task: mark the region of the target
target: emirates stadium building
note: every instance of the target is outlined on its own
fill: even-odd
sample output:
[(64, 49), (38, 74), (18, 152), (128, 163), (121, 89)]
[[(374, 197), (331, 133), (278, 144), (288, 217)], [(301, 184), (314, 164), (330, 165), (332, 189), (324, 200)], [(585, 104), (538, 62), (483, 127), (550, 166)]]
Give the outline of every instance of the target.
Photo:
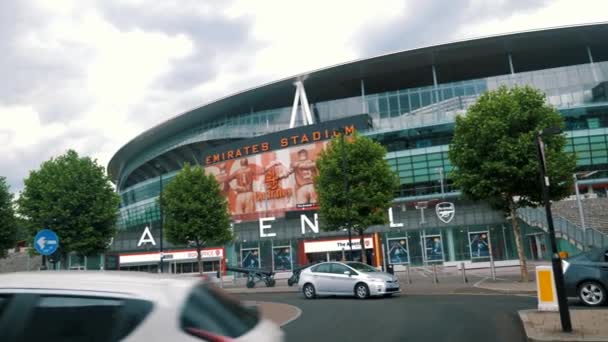
[[(582, 193), (605, 197), (608, 179), (608, 24), (594, 24), (502, 35), (419, 48), (356, 61), (301, 74), (230, 95), (174, 117), (140, 134), (117, 151), (109, 163), (108, 171), (121, 197), (117, 233), (105, 258), (105, 268), (157, 272), (160, 264), (164, 272), (179, 273), (197, 272), (196, 254), (192, 246), (173, 245), (162, 238), (158, 196), (185, 163), (200, 165), (215, 175), (228, 202), (235, 240), (225, 245), (209, 245), (203, 252), (203, 272), (215, 272), (227, 265), (270, 269), (288, 274), (298, 265), (347, 257), (350, 250), (346, 231), (324, 232), (318, 223), (316, 195), (312, 180), (317, 173), (314, 161), (335, 133), (357, 131), (383, 144), (388, 151), (386, 160), (399, 176), (400, 188), (395, 193), (393, 207), (387, 212), (388, 224), (368, 228), (364, 241), (368, 262), (376, 266), (394, 264), (396, 270), (405, 265), (488, 263), (490, 252), (498, 264), (509, 265), (517, 261), (514, 235), (509, 222), (502, 213), (491, 210), (486, 204), (467, 200), (451, 182), (452, 166), (447, 156), (456, 116), (463, 115), (482, 93), (502, 86), (531, 85), (546, 93), (548, 102), (562, 113), (567, 124), (568, 151), (576, 154), (578, 171), (588, 173), (577, 184)], [(521, 213), (523, 245), (529, 258), (544, 259), (549, 255), (548, 239), (542, 225), (534, 225), (533, 211)], [(579, 249), (585, 241), (563, 229), (559, 243), (563, 249)], [(359, 239), (353, 239), (353, 259), (362, 259)]]

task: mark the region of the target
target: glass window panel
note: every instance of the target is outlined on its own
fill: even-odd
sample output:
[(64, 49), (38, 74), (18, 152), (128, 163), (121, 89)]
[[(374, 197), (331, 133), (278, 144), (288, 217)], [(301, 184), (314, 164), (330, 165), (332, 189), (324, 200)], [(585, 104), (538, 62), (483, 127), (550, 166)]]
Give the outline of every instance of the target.
[(593, 150), (605, 150), (606, 148), (606, 144), (602, 142), (600, 143), (592, 143), (590, 146), (592, 151)]
[(603, 164), (608, 163), (608, 157), (596, 157), (594, 156), (593, 160), (593, 164)]
[(412, 160), (414, 163), (417, 162), (422, 161), (426, 161), (426, 155), (419, 155), (415, 156), (412, 156)]
[(412, 177), (409, 177), (405, 178), (401, 178), (400, 181), (401, 184), (413, 184), (414, 182), (414, 178)]
[(390, 115), (391, 117), (395, 117), (400, 115), (399, 102), (398, 97), (396, 96), (391, 96), (389, 99)]
[(578, 138), (573, 138), (573, 142), (575, 145), (584, 143), (588, 143), (588, 137), (576, 137)]
[(399, 172), (403, 171), (407, 171), (412, 169), (412, 165), (410, 164), (399, 164), (397, 168)]
[(378, 101), (379, 109), (380, 114), (388, 114), (389, 110), (388, 99), (385, 97), (379, 97)]
[(410, 109), (409, 106), (409, 97), (407, 94), (403, 94), (399, 96), (400, 108), (402, 114), (408, 113)]
[(377, 99), (370, 99), (372, 100), (368, 100), (367, 103), (369, 113), (378, 113), (378, 103)]
[(591, 153), (587, 151), (576, 152), (576, 157), (580, 159), (584, 158), (588, 158), (591, 157)]
[(432, 154), (428, 154), (427, 157), (428, 160), (441, 160), (442, 158), (442, 154), (440, 153), (430, 153)]
[(579, 145), (575, 145), (575, 151), (579, 152), (580, 151), (588, 151), (590, 146), (587, 144), (583, 144)]
[(398, 162), (400, 166), (403, 164), (410, 164), (412, 160), (411, 157), (401, 157), (403, 158), (398, 158)]
[(464, 91), (463, 87), (459, 86), (455, 87), (454, 88), (454, 92), (455, 96), (459, 97), (460, 96), (464, 96)]
[(430, 92), (426, 91), (420, 93), (421, 97), (421, 102), (423, 107), (431, 104), (431, 96)]
[(427, 168), (420, 168), (422, 169), (418, 169), (414, 170), (414, 174), (416, 177), (417, 180), (419, 178), (416, 176), (424, 175), (428, 175), (429, 171), (429, 169)]
[(598, 142), (605, 142), (605, 136), (603, 135), (600, 135), (596, 136), (590, 136), (589, 138), (591, 143)]
[(425, 175), (421, 176), (417, 176), (415, 177), (415, 181), (416, 183), (421, 182), (427, 182), (429, 181), (429, 177), (428, 175)]
[(577, 161), (577, 165), (591, 165), (591, 159), (578, 159)]
[(440, 180), (439, 179), (439, 175), (436, 171), (435, 173), (431, 173), (429, 176), (429, 180), (432, 181)]
[(441, 160), (435, 160), (431, 161), (428, 161), (428, 166), (431, 167), (439, 167), (443, 165), (443, 161)]
[(410, 94), (410, 101), (411, 109), (412, 111), (417, 109), (420, 108), (421, 104), (420, 103), (419, 93), (414, 93)]
[(594, 157), (607, 156), (608, 154), (608, 150), (605, 149), (603, 150), (592, 151), (593, 158)]
[(442, 91), (443, 96), (443, 100), (446, 100), (452, 98), (454, 93), (453, 92), (453, 88), (449, 87), (448, 88), (444, 88)]
[(410, 170), (406, 171), (399, 171), (399, 177), (403, 178), (406, 177), (411, 177), (413, 174), (414, 173)]

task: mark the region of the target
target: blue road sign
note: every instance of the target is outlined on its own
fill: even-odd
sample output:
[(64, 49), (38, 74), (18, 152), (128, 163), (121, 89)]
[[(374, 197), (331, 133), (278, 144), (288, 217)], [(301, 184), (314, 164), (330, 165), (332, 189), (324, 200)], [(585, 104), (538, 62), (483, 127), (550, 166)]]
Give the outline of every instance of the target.
[(44, 229), (39, 231), (36, 235), (34, 239), (34, 245), (36, 249), (40, 254), (48, 256), (54, 253), (57, 249), (59, 245), (59, 239), (56, 233), (48, 229)]

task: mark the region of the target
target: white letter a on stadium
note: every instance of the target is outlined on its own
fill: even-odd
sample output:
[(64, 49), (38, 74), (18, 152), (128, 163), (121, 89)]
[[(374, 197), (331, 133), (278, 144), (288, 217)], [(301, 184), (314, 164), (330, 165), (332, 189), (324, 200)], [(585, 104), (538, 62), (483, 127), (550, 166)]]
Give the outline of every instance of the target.
[(150, 231), (148, 226), (146, 226), (144, 232), (143, 232), (137, 245), (139, 248), (142, 244), (149, 243), (150, 243), (155, 246), (156, 244), (154, 239)]

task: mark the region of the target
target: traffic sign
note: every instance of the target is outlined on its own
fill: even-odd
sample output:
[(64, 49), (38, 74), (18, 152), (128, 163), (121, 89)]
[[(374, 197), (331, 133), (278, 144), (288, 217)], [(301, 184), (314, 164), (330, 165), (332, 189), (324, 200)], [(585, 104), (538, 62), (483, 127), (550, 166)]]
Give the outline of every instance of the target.
[(56, 233), (48, 229), (44, 229), (39, 231), (36, 235), (34, 239), (34, 246), (37, 251), (41, 254), (47, 256), (52, 254), (56, 251), (59, 246), (59, 239)]

